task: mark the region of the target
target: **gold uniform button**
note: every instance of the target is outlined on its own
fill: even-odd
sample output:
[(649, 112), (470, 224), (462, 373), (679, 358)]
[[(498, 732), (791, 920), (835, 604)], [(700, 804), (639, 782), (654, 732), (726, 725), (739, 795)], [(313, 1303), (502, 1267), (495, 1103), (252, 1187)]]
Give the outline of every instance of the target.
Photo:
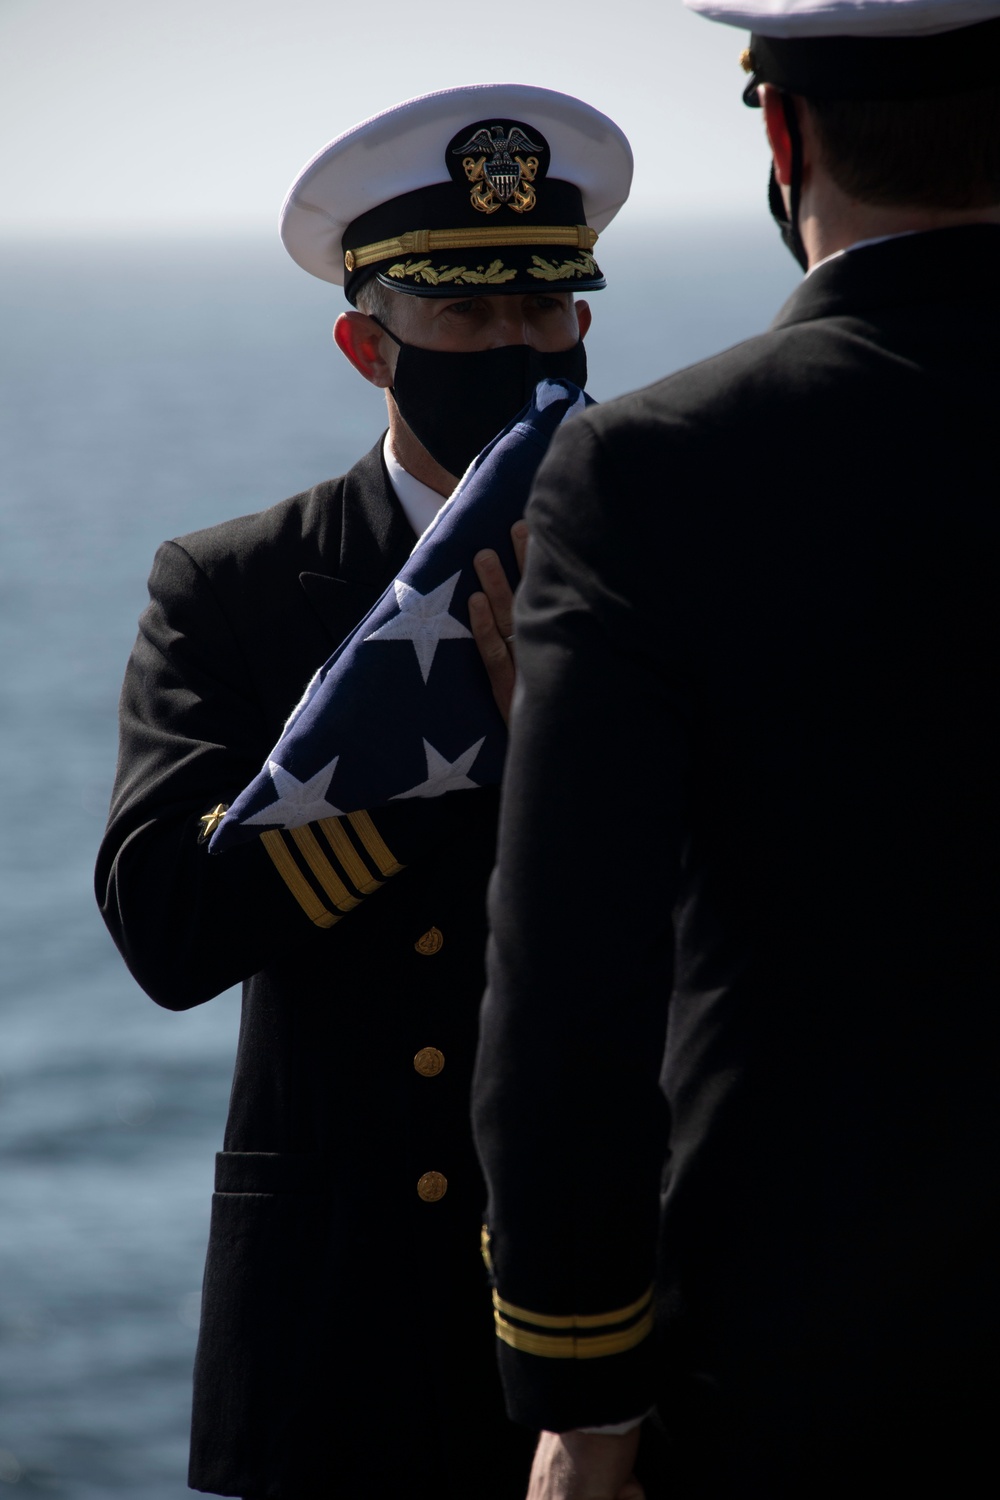
[(435, 1077), (443, 1070), (445, 1063), (444, 1054), (438, 1049), (434, 1047), (424, 1047), (418, 1051), (413, 1060), (413, 1065), (418, 1074), (427, 1078)]
[(417, 1184), (417, 1193), (422, 1200), (429, 1203), (437, 1202), (445, 1196), (448, 1186), (446, 1177), (442, 1173), (435, 1171), (431, 1171), (422, 1175)]
[(432, 927), (419, 938), (414, 945), (416, 951), (423, 956), (430, 956), (438, 953), (443, 945), (443, 935), (439, 929)]

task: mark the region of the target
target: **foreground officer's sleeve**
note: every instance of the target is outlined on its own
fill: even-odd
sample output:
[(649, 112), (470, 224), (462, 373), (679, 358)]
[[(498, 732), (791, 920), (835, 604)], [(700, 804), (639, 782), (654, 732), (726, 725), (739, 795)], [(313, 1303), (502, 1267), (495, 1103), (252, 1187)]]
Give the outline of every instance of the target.
[(223, 598), (183, 546), (168, 542), (158, 552), (149, 582), (150, 598), (127, 669), (120, 704), (120, 751), (111, 815), (97, 862), (96, 891), (105, 922), (136, 980), (155, 1001), (173, 1009), (189, 1008), (307, 944), (330, 944), (330, 932), (404, 868), (455, 835), (469, 815), (458, 792), (419, 807), (415, 801), (347, 818), (326, 819), (290, 833), (275, 831), (221, 856), (210, 855), (206, 840), (219, 808), (232, 801), (256, 774), (301, 686), (323, 658), (304, 659), (296, 630), (276, 643), (277, 675), (287, 682), (287, 696), (278, 710), (266, 667), (254, 660), (232, 626), (233, 614), (260, 609), (253, 599)]
[(509, 1411), (521, 1423), (556, 1431), (631, 1418), (652, 1404), (652, 1296), (659, 1182), (667, 1135), (666, 1104), (658, 1086), (671, 975), (671, 909), (677, 884), (687, 757), (687, 707), (671, 657), (673, 628), (651, 542), (649, 506), (662, 501), (650, 488), (647, 439), (590, 414), (557, 437), (540, 473), (529, 512), (531, 544), (517, 611), (519, 685), (506, 775), (499, 861), (490, 896), (493, 931), (476, 1082), (475, 1134), (490, 1186), (484, 1250), (492, 1269), (498, 1346)]

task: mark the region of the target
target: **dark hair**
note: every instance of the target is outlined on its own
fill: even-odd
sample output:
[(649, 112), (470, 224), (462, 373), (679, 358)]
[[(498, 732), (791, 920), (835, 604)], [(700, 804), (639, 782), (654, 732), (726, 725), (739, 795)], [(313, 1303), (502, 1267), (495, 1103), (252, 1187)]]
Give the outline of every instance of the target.
[(1000, 89), (993, 87), (932, 99), (880, 101), (808, 99), (808, 108), (814, 123), (825, 167), (839, 188), (851, 197), (868, 204), (966, 210), (1000, 205)]

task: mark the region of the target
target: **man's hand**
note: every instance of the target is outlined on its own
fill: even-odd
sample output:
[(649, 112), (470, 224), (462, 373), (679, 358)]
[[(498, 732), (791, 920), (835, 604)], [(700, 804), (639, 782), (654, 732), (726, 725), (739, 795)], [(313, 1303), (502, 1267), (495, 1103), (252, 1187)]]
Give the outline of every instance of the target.
[(645, 1492), (632, 1473), (639, 1440), (639, 1427), (622, 1436), (571, 1432), (561, 1434), (541, 1432), (532, 1468), (527, 1500), (645, 1500)]
[[(489, 677), (495, 700), (506, 724), (509, 720), (515, 677), (513, 641), (513, 593), (496, 552), (484, 549), (473, 558), (474, 568), (484, 591), (470, 595), (469, 606), (471, 628)], [(519, 572), (523, 570), (527, 546), (528, 526), (521, 519), (512, 526), (511, 534)]]

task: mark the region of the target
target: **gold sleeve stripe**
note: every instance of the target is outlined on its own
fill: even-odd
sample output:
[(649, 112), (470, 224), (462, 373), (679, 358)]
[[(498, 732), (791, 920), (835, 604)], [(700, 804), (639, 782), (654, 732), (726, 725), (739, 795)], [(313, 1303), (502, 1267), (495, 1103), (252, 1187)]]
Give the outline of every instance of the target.
[(540, 1328), (567, 1329), (575, 1328), (586, 1329), (623, 1323), (635, 1317), (646, 1309), (652, 1297), (653, 1289), (651, 1285), (640, 1298), (625, 1307), (605, 1313), (588, 1315), (547, 1315), (525, 1310), (501, 1298), (497, 1292), (493, 1291), (493, 1304), (498, 1315), (506, 1315)]
[(371, 857), (383, 876), (391, 876), (401, 871), (404, 867), (398, 863), (382, 839), (375, 825), (367, 812), (362, 810), (348, 815), (348, 821), (357, 834), (367, 853)]
[(298, 868), (279, 830), (268, 830), (260, 835), (261, 841), (281, 877), (305, 913), (316, 926), (329, 929), (339, 921), (340, 917), (327, 910), (319, 900)]
[(305, 825), (289, 830), (290, 835), (320, 886), (341, 912), (347, 912), (360, 904), (359, 898), (352, 896), (325, 856), (311, 829)]
[(356, 889), (363, 895), (367, 895), (382, 887), (382, 882), (373, 878), (343, 827), (339, 818), (330, 817), (318, 821), (320, 827), (342, 869)]
[(651, 1307), (646, 1315), (630, 1328), (613, 1333), (582, 1338), (564, 1337), (531, 1333), (509, 1323), (496, 1311), (495, 1318), (497, 1336), (515, 1350), (542, 1357), (562, 1359), (587, 1359), (605, 1357), (625, 1352), (637, 1346), (649, 1335), (653, 1327), (653, 1313)]

